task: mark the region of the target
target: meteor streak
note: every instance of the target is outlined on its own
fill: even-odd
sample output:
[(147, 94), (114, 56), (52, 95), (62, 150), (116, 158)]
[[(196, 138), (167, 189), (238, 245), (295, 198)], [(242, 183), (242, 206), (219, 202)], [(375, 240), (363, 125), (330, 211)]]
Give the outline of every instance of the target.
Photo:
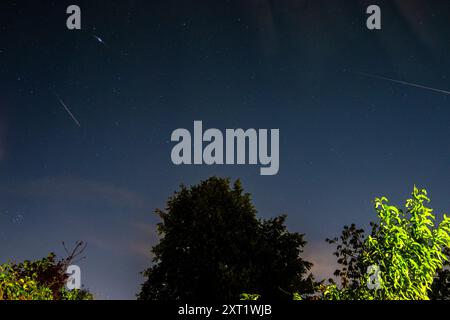
[(381, 76), (360, 72), (356, 72), (356, 74), (358, 74), (362, 76), (368, 77), (380, 80), (390, 81), (391, 82), (400, 84), (419, 88), (432, 91), (443, 94), (450, 95), (450, 91), (447, 91), (435, 88), (425, 86), (418, 84), (408, 82), (389, 78)]
[(81, 126), (79, 122), (61, 98), (55, 93), (55, 95), (59, 101), (62, 106), (63, 106), (66, 111), (77, 125), (78, 127), (82, 127)]

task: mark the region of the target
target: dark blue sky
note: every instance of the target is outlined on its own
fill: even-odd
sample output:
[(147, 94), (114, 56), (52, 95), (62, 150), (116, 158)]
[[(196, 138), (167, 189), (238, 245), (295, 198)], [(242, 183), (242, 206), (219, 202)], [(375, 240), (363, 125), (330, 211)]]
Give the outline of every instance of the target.
[[(314, 263), (317, 276), (331, 276), (333, 257), (324, 239), (338, 234), (344, 224), (356, 223), (364, 227), (376, 217), (370, 200), (384, 194), (400, 205), (415, 185), (429, 189), (437, 215), (450, 209), (450, 95), (361, 75), (366, 73), (450, 91), (450, 4), (447, 0), (359, 1), (300, 0), (182, 1), (7, 1), (0, 3), (0, 240), (0, 261), (42, 257), (51, 251), (63, 254), (61, 242), (87, 241), (86, 259), (81, 263), (83, 283), (101, 298), (134, 298), (143, 280), (139, 273), (151, 264), (150, 248), (156, 241), (154, 208), (163, 208), (166, 200), (181, 183), (189, 185), (213, 175), (242, 179), (246, 191), (251, 192), (260, 216), (266, 218), (287, 212), (289, 230), (305, 233), (308, 244), (306, 255)], [(205, 128), (280, 128), (280, 170), (277, 176), (260, 176), (257, 166), (174, 166), (170, 159), (172, 131), (178, 128), (193, 130), (193, 120), (202, 120)], [(77, 3), (82, 9), (82, 31), (66, 30), (66, 6)], [(366, 27), (366, 6), (375, 3), (382, 9), (382, 31), (369, 31)], [(81, 123), (78, 127), (60, 104), (56, 95), (60, 97)]]

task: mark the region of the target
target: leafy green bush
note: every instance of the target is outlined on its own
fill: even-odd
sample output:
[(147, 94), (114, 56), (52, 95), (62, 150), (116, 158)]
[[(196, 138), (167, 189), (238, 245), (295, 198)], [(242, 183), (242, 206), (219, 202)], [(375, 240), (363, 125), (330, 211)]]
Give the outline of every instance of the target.
[(39, 285), (36, 280), (27, 276), (22, 278), (17, 271), (9, 264), (0, 265), (0, 300), (52, 300), (53, 296), (51, 291), (49, 288)]
[(347, 299), (370, 299), (397, 300), (406, 299), (410, 300), (429, 299), (429, 295), (432, 289), (432, 284), (438, 271), (442, 270), (444, 263), (448, 260), (444, 250), (450, 247), (450, 218), (444, 214), (442, 222), (436, 226), (433, 210), (424, 205), (430, 201), (425, 190), (420, 190), (414, 187), (412, 198), (407, 200), (405, 206), (405, 212), (389, 204), (388, 198), (383, 197), (375, 199), (375, 206), (380, 222), (374, 229), (371, 235), (364, 241), (359, 262), (366, 266), (376, 266), (380, 272), (378, 278), (379, 287), (370, 289), (367, 285), (373, 279), (373, 275), (366, 273), (361, 273), (360, 280), (355, 282), (359, 285), (339, 288), (334, 284), (322, 287), (324, 299), (342, 300)]
[(93, 300), (93, 295), (84, 289), (80, 289), (70, 290), (66, 289), (66, 284), (69, 277), (66, 272), (68, 267), (76, 256), (77, 256), (84, 250), (85, 246), (83, 242), (77, 242), (74, 250), (65, 259), (57, 260), (55, 254), (51, 253), (46, 257), (35, 261), (26, 260), (20, 263), (9, 263), (0, 265), (0, 300)]

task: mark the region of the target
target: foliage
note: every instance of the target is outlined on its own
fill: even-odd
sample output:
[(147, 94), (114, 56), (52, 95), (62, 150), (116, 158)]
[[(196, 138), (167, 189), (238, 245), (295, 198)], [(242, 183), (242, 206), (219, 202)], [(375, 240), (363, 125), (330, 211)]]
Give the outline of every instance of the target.
[(236, 181), (231, 188), (229, 180), (213, 177), (190, 188), (183, 187), (168, 200), (166, 210), (155, 210), (162, 220), (158, 227), (161, 240), (153, 249), (155, 264), (144, 272), (146, 279), (137, 298), (153, 300), (236, 300), (243, 291), (261, 295), (269, 299), (280, 299), (287, 297), (281, 289), (292, 291), (297, 289), (304, 294), (310, 286), (310, 280), (305, 280), (304, 275), (312, 265), (299, 257), (305, 242), (302, 234), (288, 232), (285, 225), (285, 216), (267, 220), (258, 220), (249, 193), (244, 193), (240, 182)]
[(9, 263), (0, 265), (0, 300), (90, 300), (94, 297), (87, 290), (83, 289), (69, 291), (65, 287), (68, 277), (66, 273), (67, 268), (76, 256), (77, 256), (84, 250), (85, 246), (82, 242), (78, 242), (74, 250), (65, 259), (57, 260), (55, 253), (50, 253), (47, 257), (34, 261), (26, 260), (20, 263)]
[[(261, 295), (257, 294), (253, 294), (243, 293), (241, 295), (241, 299), (239, 300), (257, 300), (261, 298)], [(292, 300), (304, 300), (301, 294), (297, 292), (296, 292), (292, 294)]]
[[(362, 243), (360, 230), (353, 229), (347, 229), (348, 235), (344, 233), (341, 239), (343, 246), (338, 247), (337, 255), (341, 264), (348, 267), (334, 273), (341, 277), (343, 285), (339, 288), (335, 283), (322, 287), (324, 299), (384, 299), (388, 300), (409, 299), (428, 299), (437, 272), (442, 270), (447, 257), (444, 250), (450, 246), (450, 219), (444, 214), (443, 221), (435, 227), (435, 218), (431, 209), (424, 205), (430, 201), (425, 190), (419, 190), (415, 186), (411, 198), (406, 201), (406, 212), (390, 205), (386, 197), (375, 198), (375, 207), (380, 221), (379, 225), (372, 224), (372, 234)], [(365, 267), (373, 265), (378, 267), (380, 271), (379, 281), (380, 285), (379, 289), (369, 289), (367, 285), (372, 276), (365, 272)]]
[(63, 287), (61, 290), (61, 300), (93, 300), (94, 298), (93, 294), (91, 293), (86, 289), (76, 289), (68, 290), (67, 288)]
[(241, 295), (241, 299), (239, 300), (249, 300), (253, 301), (258, 300), (261, 296), (258, 294), (252, 294), (246, 293), (242, 293)]
[[(354, 223), (350, 227), (345, 225), (340, 238), (326, 239), (327, 242), (331, 244), (336, 244), (336, 250), (333, 254), (338, 258), (336, 262), (343, 267), (341, 269), (337, 269), (334, 273), (335, 276), (340, 278), (340, 284), (342, 288), (357, 288), (360, 284), (360, 280), (362, 276), (362, 271), (364, 269), (360, 253), (364, 245), (364, 229), (358, 229)], [(333, 278), (328, 280), (334, 284)]]
[(296, 291), (293, 295), (293, 300), (303, 300), (302, 296), (297, 292)]
[(296, 276), (306, 274), (313, 264), (304, 260), (300, 257), (302, 249), (307, 243), (303, 239), (304, 235), (297, 233), (289, 233), (285, 227), (286, 214), (272, 219), (260, 221), (259, 225), (258, 236), (259, 241), (255, 244), (255, 261), (258, 265), (253, 272), (257, 285), (258, 291), (263, 295), (264, 299), (272, 300), (277, 299), (291, 299), (292, 291), (308, 296), (314, 293), (316, 283), (311, 273), (308, 277)]
[(27, 276), (22, 278), (15, 269), (9, 264), (0, 265), (0, 300), (50, 300), (54, 298), (50, 289), (43, 286), (39, 286), (37, 282), (34, 279)]
[(436, 275), (432, 285), (432, 289), (430, 295), (429, 294), (430, 299), (437, 300), (450, 300), (450, 269), (449, 271), (450, 264), (449, 260), (450, 254), (450, 248), (445, 248), (444, 253), (448, 259), (444, 263), (444, 268), (438, 271)]

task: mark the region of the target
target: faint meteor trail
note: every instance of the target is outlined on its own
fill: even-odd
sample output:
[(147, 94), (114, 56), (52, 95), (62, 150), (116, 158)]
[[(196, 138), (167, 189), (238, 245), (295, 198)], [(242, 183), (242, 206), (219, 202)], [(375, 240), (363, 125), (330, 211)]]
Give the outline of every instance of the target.
[(60, 103), (64, 108), (73, 120), (78, 126), (78, 127), (82, 127), (81, 126), (79, 122), (69, 109), (61, 98), (55, 93), (55, 95), (59, 101)]
[(408, 82), (389, 78), (381, 76), (366, 73), (360, 72), (356, 72), (356, 74), (363, 76), (380, 80), (389, 81), (395, 83), (401, 84), (403, 85), (415, 87), (440, 93), (448, 95), (450, 95), (450, 91), (447, 91), (430, 87), (425, 86), (418, 84)]

